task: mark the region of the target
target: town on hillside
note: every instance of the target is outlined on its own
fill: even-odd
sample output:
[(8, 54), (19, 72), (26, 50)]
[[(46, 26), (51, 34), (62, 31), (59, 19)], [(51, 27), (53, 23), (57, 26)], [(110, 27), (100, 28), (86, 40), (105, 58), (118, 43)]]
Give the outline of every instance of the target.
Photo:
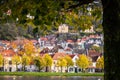
[[(19, 38), (15, 40), (10, 41), (4, 40), (0, 40), (0, 71), (11, 72), (19, 71), (36, 72), (42, 71), (43, 72), (102, 72), (104, 69), (103, 50), (103, 44), (104, 46), (103, 39), (103, 34), (100, 34), (94, 33), (94, 30), (92, 28), (83, 32), (85, 32), (84, 35), (78, 35), (78, 33), (74, 32), (69, 32), (69, 28), (66, 24), (62, 24), (61, 26), (60, 24), (58, 31), (57, 31), (53, 34), (51, 34), (43, 36), (38, 37), (38, 39), (31, 39)], [(92, 33), (88, 35), (87, 33)]]

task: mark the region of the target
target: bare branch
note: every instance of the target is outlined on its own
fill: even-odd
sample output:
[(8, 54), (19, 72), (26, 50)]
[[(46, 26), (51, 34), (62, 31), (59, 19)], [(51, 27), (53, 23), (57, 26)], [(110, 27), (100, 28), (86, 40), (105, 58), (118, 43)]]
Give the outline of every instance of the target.
[(72, 5), (68, 7), (70, 8), (66, 8), (68, 9), (66, 10), (73, 9), (80, 6), (84, 4), (88, 4), (93, 2), (95, 0), (75, 0), (78, 1), (78, 4)]

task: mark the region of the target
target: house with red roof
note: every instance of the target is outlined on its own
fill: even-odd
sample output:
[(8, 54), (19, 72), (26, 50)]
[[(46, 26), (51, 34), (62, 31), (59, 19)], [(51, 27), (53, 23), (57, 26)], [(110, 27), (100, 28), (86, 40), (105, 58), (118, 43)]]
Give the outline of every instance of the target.
[[(51, 68), (52, 71), (55, 72), (60, 72), (61, 70), (61, 69), (57, 64), (58, 59), (62, 57), (64, 57), (68, 54), (62, 53), (54, 53), (56, 54), (52, 54), (51, 56), (53, 60), (53, 64)], [(66, 68), (67, 67), (63, 67), (62, 72), (65, 72)]]
[(12, 58), (16, 53), (11, 49), (7, 49), (9, 50), (5, 50), (1, 52), (1, 56), (2, 54), (4, 58), (4, 69), (3, 67), (4, 71), (10, 72), (15, 71), (16, 71), (15, 68), (16, 70), (15, 65), (12, 64)]
[(94, 50), (90, 50), (89, 49), (88, 54), (87, 56), (91, 58), (92, 62), (92, 65), (88, 67), (88, 72), (95, 72), (96, 68), (96, 63), (97, 59), (101, 56), (101, 53), (97, 52)]

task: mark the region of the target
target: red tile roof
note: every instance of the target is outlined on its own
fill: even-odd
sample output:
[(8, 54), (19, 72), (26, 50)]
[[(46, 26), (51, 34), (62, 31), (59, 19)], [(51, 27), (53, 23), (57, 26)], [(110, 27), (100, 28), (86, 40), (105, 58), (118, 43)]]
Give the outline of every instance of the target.
[(57, 60), (61, 57), (64, 57), (68, 54), (62, 53), (54, 53), (56, 54), (52, 55), (53, 60)]
[(0, 52), (4, 50), (4, 49), (1, 45), (0, 48)]
[(68, 41), (66, 42), (73, 43), (73, 40), (66, 40)]
[(6, 57), (11, 57), (15, 55), (16, 53), (12, 50), (4, 50), (1, 54)]
[(67, 55), (70, 56), (72, 58), (76, 55), (74, 54), (70, 54), (72, 55)]
[(42, 40), (47, 41), (48, 39), (44, 37), (41, 37), (40, 40)]
[(100, 56), (102, 55), (94, 50), (89, 50), (88, 56), (91, 57), (93, 62), (97, 62), (95, 61), (97, 60), (99, 56)]
[(37, 43), (37, 40), (29, 40), (32, 41), (30, 42)]

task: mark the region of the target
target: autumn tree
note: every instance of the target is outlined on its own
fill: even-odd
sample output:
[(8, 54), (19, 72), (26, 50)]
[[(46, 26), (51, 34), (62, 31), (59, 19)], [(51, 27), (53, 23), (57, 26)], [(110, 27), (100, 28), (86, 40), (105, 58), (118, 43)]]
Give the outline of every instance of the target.
[(2, 69), (4, 72), (4, 67), (6, 63), (6, 60), (2, 54), (0, 54), (0, 67), (2, 65), (3, 68)]
[(21, 57), (18, 55), (14, 55), (12, 58), (12, 63), (16, 65), (16, 71), (18, 71), (18, 65), (21, 64)]
[(77, 66), (81, 68), (83, 72), (84, 72), (87, 67), (88, 67), (90, 63), (89, 64), (89, 60), (86, 55), (82, 54), (81, 56), (80, 54), (78, 61), (77, 59), (76, 64), (79, 65)]
[(31, 60), (29, 56), (25, 55), (24, 54), (21, 58), (22, 62), (22, 70), (25, 71), (25, 67), (30, 64)]
[(39, 56), (34, 57), (34, 60), (33, 61), (34, 63), (38, 68), (39, 73), (44, 67), (45, 66), (45, 62), (43, 58)]
[(67, 66), (67, 62), (64, 57), (60, 57), (57, 61), (57, 65), (61, 68), (61, 73), (63, 71), (63, 67), (66, 67)]
[(103, 56), (99, 58), (98, 59), (96, 63), (96, 67), (103, 70), (104, 68), (104, 57)]
[(67, 73), (68, 71), (69, 67), (74, 65), (74, 64), (71, 57), (68, 55), (66, 56), (65, 57), (67, 69)]
[(31, 41), (27, 40), (25, 41), (27, 41), (24, 45), (24, 54), (26, 54), (28, 56), (33, 56), (35, 52), (35, 47)]
[(50, 71), (47, 69), (52, 67), (51, 66), (53, 61), (50, 55), (49, 54), (45, 54), (43, 57), (45, 63), (46, 71), (46, 72)]
[(2, 55), (0, 53), (0, 66), (3, 65), (3, 59), (4, 59)]

